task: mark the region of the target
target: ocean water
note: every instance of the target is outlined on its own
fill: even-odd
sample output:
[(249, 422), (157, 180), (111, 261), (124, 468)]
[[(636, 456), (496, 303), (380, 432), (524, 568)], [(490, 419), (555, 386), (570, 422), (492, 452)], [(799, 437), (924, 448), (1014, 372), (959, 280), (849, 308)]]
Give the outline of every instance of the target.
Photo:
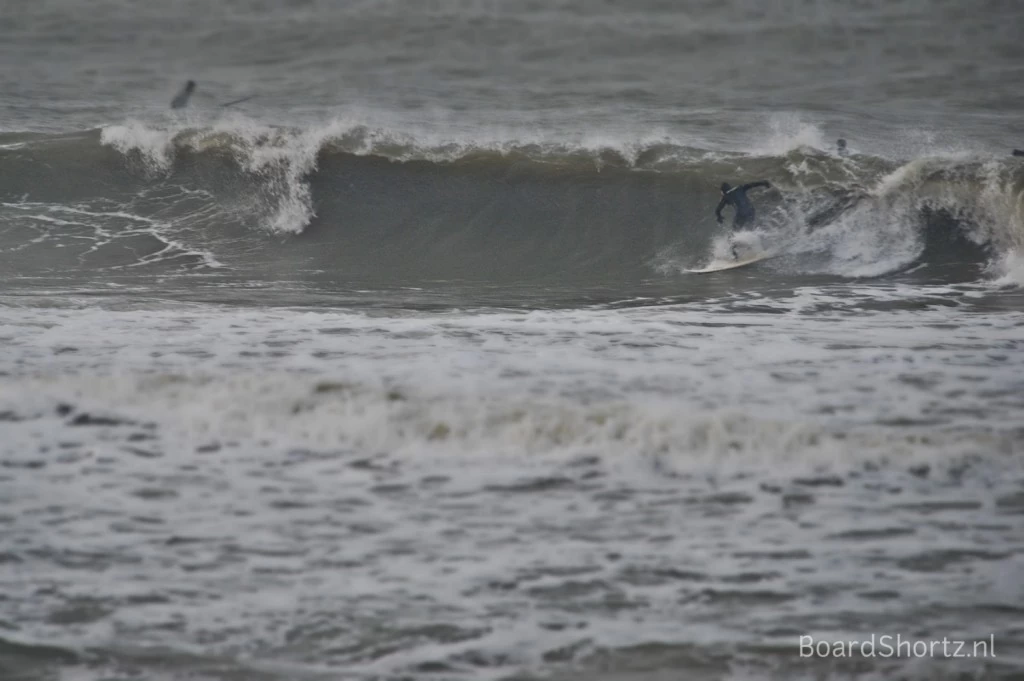
[[(0, 588), (0, 678), (4, 681), (435, 681), (857, 679), (1020, 679), (1024, 673), (1024, 162), (1010, 151), (1023, 147), (1024, 5), (994, 0), (778, 1), (430, 0), (423, 2), (41, 0), (9, 3), (0, 26)], [(728, 230), (714, 221), (720, 182), (772, 182), (750, 194), (760, 218), (738, 247), (775, 256), (749, 267), (701, 276), (686, 271), (729, 258)], [(843, 642), (882, 638), (968, 643), (943, 653), (801, 655), (801, 640)], [(199, 83), (188, 107), (171, 111), (170, 100), (187, 78)]]

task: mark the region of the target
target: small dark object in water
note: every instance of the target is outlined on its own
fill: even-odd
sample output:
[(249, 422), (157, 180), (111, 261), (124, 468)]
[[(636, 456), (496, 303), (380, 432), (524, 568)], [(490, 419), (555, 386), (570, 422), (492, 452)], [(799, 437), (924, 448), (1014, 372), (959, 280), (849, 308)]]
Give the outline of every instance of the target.
[(196, 83), (192, 80), (188, 80), (184, 87), (174, 98), (171, 103), (171, 109), (177, 109), (186, 107), (192, 94), (196, 88)]
[(74, 418), (69, 424), (73, 426), (115, 426), (132, 425), (133, 422), (126, 420), (101, 416), (94, 416), (87, 413), (83, 413)]

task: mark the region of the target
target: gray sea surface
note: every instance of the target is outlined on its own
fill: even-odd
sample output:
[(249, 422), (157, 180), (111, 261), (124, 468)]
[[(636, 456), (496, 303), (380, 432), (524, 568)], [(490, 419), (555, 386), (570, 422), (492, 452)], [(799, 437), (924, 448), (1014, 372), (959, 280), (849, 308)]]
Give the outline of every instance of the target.
[[(0, 675), (3, 681), (380, 681), (1021, 679), (1024, 665), (1024, 161), (1010, 152), (1024, 147), (1024, 4), (994, 0), (469, 1), (9, 0), (0, 11)], [(771, 182), (750, 192), (759, 220), (733, 238), (714, 218), (721, 182)], [(751, 266), (704, 275), (689, 270), (730, 261), (732, 245), (772, 256)], [(185, 109), (168, 106), (188, 78), (198, 87)]]

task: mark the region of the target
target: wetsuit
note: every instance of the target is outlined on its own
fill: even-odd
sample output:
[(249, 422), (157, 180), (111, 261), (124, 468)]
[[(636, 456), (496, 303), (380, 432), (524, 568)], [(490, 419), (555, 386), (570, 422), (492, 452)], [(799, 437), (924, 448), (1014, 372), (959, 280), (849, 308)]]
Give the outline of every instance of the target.
[(733, 206), (735, 210), (733, 221), (733, 230), (749, 226), (755, 220), (755, 209), (746, 194), (748, 190), (760, 187), (770, 188), (770, 183), (766, 181), (761, 181), (730, 188), (727, 184), (723, 184), (722, 193), (722, 198), (715, 211), (716, 217), (720, 224), (723, 220), (721, 212), (727, 205)]
[(189, 80), (184, 87), (174, 98), (171, 103), (171, 109), (178, 109), (186, 107), (192, 94), (195, 91), (196, 85), (194, 81)]

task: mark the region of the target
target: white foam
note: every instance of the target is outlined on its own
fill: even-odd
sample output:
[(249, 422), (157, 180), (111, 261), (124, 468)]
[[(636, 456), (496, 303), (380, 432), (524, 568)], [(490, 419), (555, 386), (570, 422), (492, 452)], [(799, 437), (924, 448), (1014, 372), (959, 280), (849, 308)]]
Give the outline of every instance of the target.
[(944, 209), (957, 218), (962, 229), (962, 235), (977, 244), (990, 246), (997, 255), (996, 271), (1001, 271), (1004, 254), (1013, 252), (1024, 244), (1020, 198), (1013, 169), (1003, 161), (983, 160), (968, 151), (912, 160), (878, 179), (871, 189), (858, 196), (853, 204), (828, 224), (805, 235), (801, 234), (806, 217), (797, 209), (791, 208), (794, 214), (788, 218), (791, 227), (786, 252), (805, 256), (789, 263), (803, 271), (822, 271), (849, 277), (873, 277), (902, 269), (915, 261), (923, 251), (926, 236), (921, 217), (922, 208)]
[[(186, 450), (205, 438), (275, 442), (276, 446), (347, 447), (366, 452), (386, 451), (407, 456), (574, 456), (585, 453), (671, 457), (685, 467), (723, 466), (768, 467), (787, 460), (799, 465), (906, 451), (908, 456), (927, 456), (935, 446), (920, 447), (902, 431), (875, 430), (876, 420), (930, 421), (936, 398), (898, 380), (907, 357), (936, 371), (960, 341), (956, 333), (946, 336), (947, 351), (915, 349), (928, 341), (917, 316), (907, 326), (865, 323), (834, 336), (831, 326), (808, 326), (801, 317), (767, 319), (730, 312), (731, 326), (709, 332), (703, 324), (718, 317), (713, 305), (704, 311), (551, 312), (509, 315), (380, 318), (355, 314), (274, 312), (270, 313), (50, 311), (44, 328), (37, 325), (31, 312), (8, 313), (1, 333), (13, 339), (7, 353), (19, 358), (19, 379), (6, 382), (5, 401), (32, 394), (49, 406), (61, 399), (164, 424)], [(987, 389), (1008, 379), (1005, 367), (985, 370)], [(973, 394), (979, 386), (944, 373), (946, 380)], [(996, 422), (1014, 418), (1008, 406), (985, 415)], [(61, 366), (75, 367), (87, 356), (91, 370), (59, 374)], [(1022, 334), (1009, 320), (994, 319), (1003, 334)], [(845, 346), (852, 336), (872, 345), (831, 351), (829, 345)], [(892, 367), (890, 379), (878, 383), (879, 361)], [(820, 417), (822, 406), (839, 408), (842, 419)], [(945, 451), (962, 451), (959, 436), (949, 435)], [(790, 305), (808, 308), (821, 295), (807, 291), (808, 300)], [(969, 434), (978, 417), (960, 417)], [(936, 310), (932, 321), (943, 324), (947, 314)], [(52, 354), (70, 346), (75, 353)]]
[(165, 171), (169, 169), (174, 159), (173, 131), (151, 127), (137, 120), (129, 120), (122, 124), (103, 127), (101, 134), (101, 143), (112, 147), (126, 155), (139, 153), (145, 168), (153, 172)]
[(786, 114), (774, 114), (767, 120), (768, 134), (762, 137), (763, 142), (756, 144), (751, 150), (752, 154), (766, 156), (782, 156), (792, 151), (806, 147), (817, 149), (825, 149), (834, 147), (833, 142), (826, 142), (823, 131), (815, 124), (804, 120), (800, 115), (793, 113)]
[[(6, 252), (21, 251), (34, 245), (52, 241), (55, 247), (65, 248), (69, 238), (89, 244), (88, 248), (80, 253), (79, 261), (117, 241), (144, 235), (151, 237), (164, 245), (158, 251), (140, 255), (133, 249), (125, 250), (130, 262), (106, 265), (110, 269), (134, 268), (182, 258), (199, 258), (207, 268), (225, 268), (210, 252), (191, 246), (175, 235), (175, 227), (168, 222), (132, 213), (127, 208), (108, 201), (70, 205), (23, 201), (17, 203), (0, 203), (4, 208), (13, 209), (16, 221), (32, 226), (44, 225), (37, 237), (25, 241)], [(111, 227), (111, 221), (118, 223)]]
[(1016, 251), (1012, 251), (1002, 255), (1000, 258), (990, 265), (990, 269), (994, 271), (997, 275), (992, 283), (997, 286), (1007, 286), (1024, 287), (1024, 255)]

